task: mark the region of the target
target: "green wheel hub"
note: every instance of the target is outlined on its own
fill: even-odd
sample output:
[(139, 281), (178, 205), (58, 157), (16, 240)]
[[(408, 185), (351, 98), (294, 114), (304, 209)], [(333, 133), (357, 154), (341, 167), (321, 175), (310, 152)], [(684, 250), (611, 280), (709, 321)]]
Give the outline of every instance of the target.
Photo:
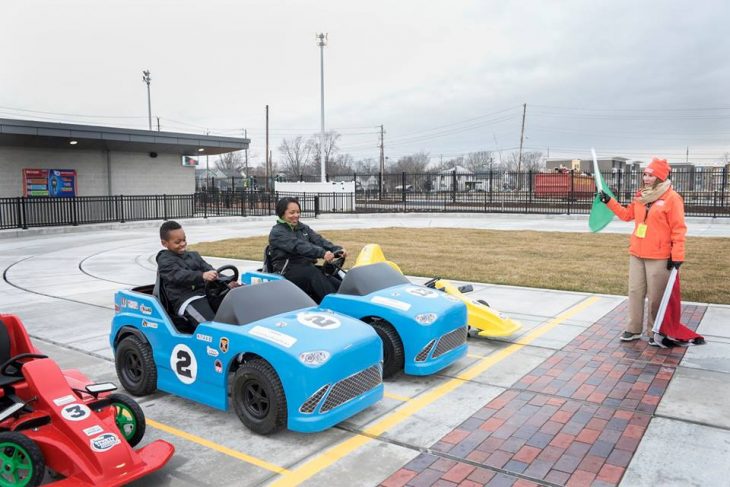
[(135, 434), (137, 430), (137, 421), (133, 412), (130, 408), (123, 404), (115, 402), (113, 406), (115, 410), (115, 421), (117, 426), (127, 441), (129, 441)]
[(33, 464), (30, 456), (24, 448), (12, 442), (2, 442), (0, 445), (0, 460), (2, 463), (0, 467), (0, 486), (5, 487), (15, 487), (27, 485), (33, 476), (34, 470)]

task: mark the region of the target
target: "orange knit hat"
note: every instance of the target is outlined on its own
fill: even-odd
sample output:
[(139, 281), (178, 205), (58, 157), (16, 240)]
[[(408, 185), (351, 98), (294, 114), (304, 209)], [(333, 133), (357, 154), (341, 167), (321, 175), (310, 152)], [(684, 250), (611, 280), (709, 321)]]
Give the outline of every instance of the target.
[(645, 169), (644, 172), (652, 175), (663, 181), (667, 179), (669, 175), (671, 169), (666, 159), (654, 158)]

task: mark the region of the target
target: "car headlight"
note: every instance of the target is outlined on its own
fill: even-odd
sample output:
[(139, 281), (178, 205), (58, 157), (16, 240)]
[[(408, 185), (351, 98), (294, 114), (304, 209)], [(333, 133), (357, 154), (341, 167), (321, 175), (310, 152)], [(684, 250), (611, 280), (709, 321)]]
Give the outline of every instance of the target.
[(315, 367), (321, 366), (323, 364), (330, 358), (330, 353), (326, 351), (313, 351), (311, 352), (304, 352), (299, 355), (299, 360), (305, 365)]
[(424, 325), (429, 325), (436, 321), (438, 319), (438, 315), (434, 313), (422, 313), (415, 316), (415, 319), (419, 324)]

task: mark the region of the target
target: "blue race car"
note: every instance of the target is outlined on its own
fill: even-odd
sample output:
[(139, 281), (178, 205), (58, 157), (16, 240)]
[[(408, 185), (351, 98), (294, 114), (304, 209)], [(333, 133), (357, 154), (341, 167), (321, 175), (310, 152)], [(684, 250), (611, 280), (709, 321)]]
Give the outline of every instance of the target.
[[(463, 302), (445, 293), (412, 283), (403, 275), (384, 262), (352, 267), (343, 277), (338, 292), (325, 296), (319, 307), (357, 318), (371, 325), (383, 341), (383, 377), (387, 378), (401, 370), (411, 375), (429, 375), (437, 372), (467, 354), (467, 310)], [(244, 277), (244, 282), (250, 282), (252, 276), (257, 280), (267, 280), (284, 279), (281, 275), (264, 273), (247, 273)]]
[(115, 312), (110, 335), (120, 384), (133, 395), (147, 395), (158, 389), (226, 411), (229, 392), (236, 413), (247, 428), (259, 434), (270, 434), (284, 427), (298, 432), (314, 432), (326, 429), (352, 416), (381, 399), (383, 395), (381, 342), (370, 327), (355, 319), (318, 307), (304, 292), (288, 281), (284, 280), (234, 288), (225, 295), (213, 321), (199, 324), (194, 330), (185, 327), (178, 316), (172, 320), (161, 303), (160, 286), (149, 285), (117, 292), (115, 296)]

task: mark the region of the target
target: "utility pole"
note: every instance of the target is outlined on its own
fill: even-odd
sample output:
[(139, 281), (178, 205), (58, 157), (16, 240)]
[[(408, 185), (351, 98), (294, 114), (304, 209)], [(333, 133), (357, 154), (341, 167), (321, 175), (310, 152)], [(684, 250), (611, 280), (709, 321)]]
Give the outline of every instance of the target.
[(150, 81), (151, 83), (150, 70), (143, 70), (143, 82), (145, 82), (147, 86), (148, 102), (148, 122), (149, 130), (152, 131), (151, 108)]
[(384, 145), (384, 128), (382, 124), (380, 126), (380, 146), (379, 144), (380, 152), (380, 189), (381, 195), (383, 190), (383, 184), (385, 168)]
[(325, 128), (324, 95), (324, 70), (323, 49), (326, 44), (327, 38), (327, 33), (321, 33), (316, 35), (316, 39), (318, 39), (318, 45), (320, 48), (321, 86), (321, 126), (320, 151), (321, 178), (321, 182), (326, 182), (326, 163), (324, 159)]
[(270, 167), (270, 159), (269, 154), (270, 156), (269, 145), (269, 107), (270, 106), (266, 105), (266, 140), (265, 144), (266, 146), (265, 151), (266, 149), (265, 157), (266, 161), (265, 176), (266, 177), (265, 184), (265, 188), (266, 192), (269, 192), (269, 188), (270, 184), (269, 185)]
[(686, 163), (688, 163), (689, 152), (689, 148), (687, 145), (686, 150)]
[[(244, 149), (245, 155), (245, 176), (247, 179), (249, 174), (248, 165), (248, 146), (247, 144), (245, 151)], [(247, 131), (248, 130), (244, 129), (244, 138), (247, 139)]]
[(525, 118), (526, 114), (526, 102), (523, 106), (522, 126), (521, 130), (520, 143), (518, 159), (518, 165), (517, 172), (519, 173), (521, 169), (522, 156), (524, 137)]

